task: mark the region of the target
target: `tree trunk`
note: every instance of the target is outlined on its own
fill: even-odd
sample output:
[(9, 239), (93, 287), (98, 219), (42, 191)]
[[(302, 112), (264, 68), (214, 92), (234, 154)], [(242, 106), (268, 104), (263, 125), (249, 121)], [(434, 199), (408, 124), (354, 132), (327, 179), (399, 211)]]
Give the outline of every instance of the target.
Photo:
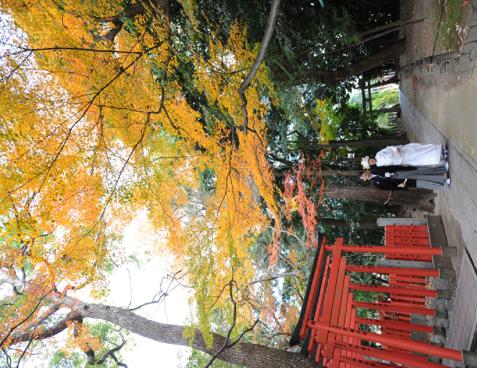
[(368, 139), (360, 140), (335, 141), (331, 141), (327, 144), (332, 148), (336, 148), (345, 146), (349, 147), (366, 146), (378, 146), (399, 145), (404, 143), (408, 143), (405, 135), (399, 135), (401, 136), (383, 137), (376, 137)]
[[(355, 166), (356, 164), (360, 165), (362, 158), (358, 156), (354, 157), (344, 157), (339, 159), (339, 163), (344, 166), (343, 170), (346, 170), (346, 167)], [(334, 168), (334, 165), (336, 165), (336, 160), (328, 159), (324, 159), (320, 162), (324, 165), (327, 166)]]
[(359, 38), (363, 39), (366, 35), (367, 36), (391, 29), (395, 29), (396, 27), (399, 31), (403, 26), (405, 26), (421, 22), (426, 18), (420, 18), (416, 20), (412, 19), (405, 20), (399, 19), (391, 23), (385, 24), (385, 25), (370, 29), (361, 33)]
[(325, 195), (332, 198), (371, 202), (384, 204), (387, 205), (396, 205), (413, 208), (419, 208), (433, 213), (434, 207), (433, 200), (435, 196), (433, 192), (422, 190), (402, 190), (390, 191), (369, 187), (352, 187), (328, 187), (325, 191)]
[(333, 84), (347, 79), (352, 76), (362, 74), (378, 67), (388, 61), (398, 58), (403, 52), (405, 47), (405, 40), (401, 39), (387, 47), (385, 47), (364, 59), (357, 62), (345, 68), (333, 70), (314, 69), (309, 72), (308, 75), (303, 78), (298, 78), (292, 81), (293, 85), (307, 84), (320, 82)]
[[(358, 178), (363, 171), (363, 169), (358, 170), (346, 169), (330, 169), (324, 168), (321, 172), (321, 176), (324, 177), (333, 177), (337, 176), (354, 177)], [(275, 178), (282, 178), (284, 177), (286, 173), (291, 172), (292, 168), (292, 165), (288, 165), (290, 166), (280, 168), (280, 169), (275, 170)]]
[(319, 218), (318, 220), (320, 224), (327, 225), (344, 227), (348, 227), (355, 226), (360, 229), (367, 230), (377, 229), (378, 227), (376, 221), (367, 221), (363, 220), (357, 221), (347, 221), (342, 219), (326, 218)]
[[(225, 337), (215, 334), (212, 346), (207, 347), (201, 333), (196, 330), (195, 337), (191, 343), (184, 336), (185, 326), (159, 323), (135, 314), (126, 309), (101, 304), (85, 303), (80, 302), (74, 306), (74, 310), (85, 318), (97, 319), (109, 322), (144, 337), (163, 343), (189, 347), (213, 355), (218, 353), (224, 345)], [(224, 349), (217, 358), (222, 361), (250, 368), (310, 368), (314, 367), (313, 361), (302, 355), (247, 342), (240, 342), (230, 348)]]
[(352, 170), (332, 169), (322, 169), (321, 174), (321, 175), (326, 177), (331, 176), (346, 176), (357, 177), (364, 171), (362, 170)]
[(332, 149), (344, 147), (374, 146), (382, 146), (397, 145), (406, 144), (408, 141), (405, 135), (399, 135), (401, 136), (381, 137), (377, 137), (368, 139), (360, 140), (354, 140), (332, 141), (326, 144), (318, 144), (311, 147), (300, 147), (299, 150), (305, 152), (315, 152), (320, 151), (324, 149)]

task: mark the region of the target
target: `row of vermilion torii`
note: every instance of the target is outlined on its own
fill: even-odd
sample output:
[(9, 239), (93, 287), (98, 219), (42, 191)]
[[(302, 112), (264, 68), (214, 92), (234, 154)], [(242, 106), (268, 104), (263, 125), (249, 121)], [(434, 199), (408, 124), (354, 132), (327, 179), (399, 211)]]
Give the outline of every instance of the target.
[(365, 171), (360, 175), (360, 179), (364, 181), (368, 181), (376, 188), (391, 190), (398, 189), (405, 189), (409, 187), (413, 187), (429, 189), (441, 189), (450, 185), (450, 179), (448, 173), (447, 150), (445, 146), (434, 144), (408, 143), (410, 144), (395, 146), (389, 146), (377, 152), (374, 158), (366, 156), (362, 159), (361, 163)]

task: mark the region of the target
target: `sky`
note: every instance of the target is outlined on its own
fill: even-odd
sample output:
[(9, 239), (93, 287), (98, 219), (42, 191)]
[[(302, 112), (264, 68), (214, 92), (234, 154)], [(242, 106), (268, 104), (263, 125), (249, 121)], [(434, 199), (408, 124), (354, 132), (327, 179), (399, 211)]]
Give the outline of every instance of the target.
[[(152, 299), (159, 289), (161, 279), (168, 274), (172, 274), (178, 270), (174, 268), (172, 258), (164, 249), (159, 249), (157, 244), (158, 238), (144, 228), (147, 223), (146, 217), (143, 212), (130, 223), (125, 230), (122, 247), (130, 255), (138, 258), (140, 262), (139, 266), (133, 262), (126, 267), (122, 267), (115, 271), (111, 277), (110, 292), (107, 303), (117, 306), (128, 306), (131, 300), (131, 306), (139, 305)], [(128, 351), (123, 353), (124, 361), (131, 368), (139, 367), (144, 368), (152, 367), (171, 368), (184, 366), (191, 349), (178, 347), (173, 345), (161, 344), (139, 336), (134, 336), (127, 344)], [(191, 310), (188, 301), (190, 295), (187, 288), (180, 287), (173, 290), (160, 305), (147, 306), (136, 312), (145, 317), (164, 323), (186, 324)], [(168, 283), (164, 281), (163, 285), (164, 289)], [(160, 365), (157, 364), (160, 357)], [(145, 255), (150, 252), (150, 256)]]

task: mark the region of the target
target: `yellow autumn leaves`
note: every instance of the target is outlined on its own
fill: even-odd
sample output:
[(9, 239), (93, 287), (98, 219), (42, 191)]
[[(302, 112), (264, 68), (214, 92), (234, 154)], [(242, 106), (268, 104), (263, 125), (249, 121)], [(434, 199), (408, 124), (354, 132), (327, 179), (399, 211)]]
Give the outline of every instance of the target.
[[(276, 96), (266, 68), (262, 66), (247, 91), (249, 126), (247, 131), (241, 131), (242, 113), (238, 88), (254, 60), (258, 49), (247, 45), (245, 27), (235, 23), (225, 44), (212, 35), (207, 58), (197, 53), (189, 53), (188, 59), (193, 65), (196, 92), (204, 95), (209, 106), (220, 111), (221, 118), (215, 117), (213, 128), (205, 128), (203, 111), (192, 104), (178, 81), (169, 77), (179, 68), (179, 61), (166, 26), (155, 15), (141, 14), (131, 21), (131, 27), (120, 31), (113, 42), (96, 42), (95, 34), (107, 32), (112, 25), (97, 20), (119, 14), (122, 1), (62, 1), (61, 8), (56, 2), (41, 0), (34, 2), (16, 0), (5, 5), (27, 37), (28, 48), (56, 47), (69, 49), (32, 52), (32, 65), (40, 70), (35, 72), (19, 69), (5, 84), (0, 106), (4, 131), (0, 148), (8, 153), (2, 156), (0, 189), (3, 203), (3, 237), (17, 237), (3, 253), (3, 262), (7, 265), (13, 253), (23, 252), (38, 274), (47, 266), (51, 284), (67, 281), (77, 287), (99, 279), (108, 255), (107, 244), (111, 237), (127, 224), (138, 210), (147, 209), (152, 224), (166, 235), (167, 246), (177, 257), (178, 262), (189, 270), (190, 281), (196, 288), (196, 302), (200, 309), (200, 325), (207, 327), (213, 310), (226, 304), (228, 295), (219, 291), (233, 279), (238, 293), (246, 299), (255, 272), (248, 253), (257, 236), (273, 219), (276, 227), (270, 252), (275, 258), (281, 226), (272, 171), (266, 159), (267, 137), (265, 117)], [(203, 190), (200, 174), (206, 169), (212, 173), (213, 190)], [(251, 317), (251, 308), (243, 307), (238, 316), (244, 321)], [(187, 8), (190, 13), (194, 5), (187, 0)], [(31, 88), (32, 77), (36, 80), (34, 92)]]

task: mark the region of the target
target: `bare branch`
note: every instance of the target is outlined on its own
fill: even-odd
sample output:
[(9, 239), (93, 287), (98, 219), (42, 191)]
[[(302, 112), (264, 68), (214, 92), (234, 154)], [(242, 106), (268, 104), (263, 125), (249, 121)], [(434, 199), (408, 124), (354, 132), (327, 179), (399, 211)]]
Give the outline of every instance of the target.
[(235, 283), (233, 276), (233, 271), (232, 274), (232, 278), (228, 284), (229, 288), (229, 296), (233, 306), (232, 322), (225, 337), (221, 348), (215, 353), (204, 367), (207, 368), (211, 367), (214, 361), (219, 358), (220, 354), (224, 352), (224, 350), (231, 348), (241, 341), (244, 335), (253, 330), (260, 320), (258, 318), (252, 326), (244, 330), (234, 342), (230, 342), (230, 338), (232, 333), (235, 328), (237, 320), (237, 303), (235, 299), (234, 300), (233, 290)]
[(7, 350), (8, 349), (2, 348), (2, 352), (5, 357), (5, 361), (7, 365), (7, 368), (13, 368), (12, 364), (12, 360)]
[(79, 51), (84, 52), (120, 54), (131, 54), (140, 55), (144, 52), (138, 51), (131, 51), (108, 49), (86, 48), (79, 47), (59, 46), (46, 47), (38, 48), (28, 48), (20, 46), (14, 46), (21, 50), (1, 55), (0, 54), (0, 59), (13, 56), (19, 55), (24, 53), (28, 53), (25, 59), (31, 56), (32, 53), (36, 52), (55, 51), (53, 52), (60, 51)]
[(101, 359), (95, 361), (93, 364), (100, 365), (104, 363), (110, 357), (112, 357), (117, 363), (117, 357), (116, 359), (115, 354), (119, 351), (125, 346), (126, 342), (123, 335), (121, 334), (120, 333), (121, 339), (121, 344), (118, 345), (108, 351), (103, 355)]
[(111, 356), (117, 365), (120, 367), (128, 368), (127, 364), (120, 362), (114, 353), (112, 353)]
[(34, 330), (32, 333), (29, 341), (28, 342), (28, 343), (24, 349), (17, 362), (16, 368), (19, 368), (20, 366), (21, 360), (22, 360), (34, 339), (35, 336), (36, 326)]
[(244, 330), (235, 341), (228, 345), (227, 348), (231, 348), (232, 347), (238, 343), (240, 342), (240, 341), (246, 333), (251, 332), (260, 321), (260, 319), (256, 319), (253, 325), (250, 327)]
[[(21, 68), (24, 63), (26, 63), (26, 62), (30, 56), (31, 56), (32, 52), (29, 52), (9, 73), (6, 77), (2, 78), (2, 82), (6, 85), (8, 82), (13, 76), (17, 70)], [(3, 92), (6, 87), (2, 89), (2, 90), (0, 93), (4, 93)], [(1, 59), (1, 55), (0, 57)]]
[[(148, 305), (157, 304), (164, 300), (169, 294), (171, 290), (176, 288), (177, 286), (173, 287), (172, 289), (172, 284), (176, 281), (176, 277), (180, 272), (181, 274), (182, 270), (179, 270), (172, 275), (168, 275), (161, 279), (160, 290), (154, 296), (151, 301), (147, 302), (144, 303), (132, 308), (128, 308), (129, 311), (134, 311)], [(170, 279), (170, 281), (166, 289), (163, 292), (162, 285), (162, 284), (165, 279)]]
[(117, 177), (112, 190), (107, 199), (103, 207), (103, 209), (99, 217), (96, 221), (88, 230), (85, 234), (81, 236), (79, 240), (83, 239), (91, 233), (94, 229), (102, 220), (105, 214), (108, 207), (112, 200), (115, 193), (116, 193), (117, 187), (122, 176), (134, 153), (140, 144), (143, 140), (145, 136), (146, 131), (150, 121), (150, 116), (148, 113), (146, 120), (143, 130), (141, 132), (141, 136), (132, 148), (128, 156), (124, 162)]
[(233, 279), (229, 282), (228, 287), (229, 285), (229, 291), (230, 299), (233, 304), (233, 316), (232, 323), (228, 331), (223, 344), (221, 348), (213, 355), (209, 361), (204, 367), (205, 368), (210, 368), (213, 363), (226, 348), (228, 347), (230, 339), (231, 334), (236, 325), (237, 309), (237, 304), (235, 300), (234, 301), (233, 291), (234, 281)]

